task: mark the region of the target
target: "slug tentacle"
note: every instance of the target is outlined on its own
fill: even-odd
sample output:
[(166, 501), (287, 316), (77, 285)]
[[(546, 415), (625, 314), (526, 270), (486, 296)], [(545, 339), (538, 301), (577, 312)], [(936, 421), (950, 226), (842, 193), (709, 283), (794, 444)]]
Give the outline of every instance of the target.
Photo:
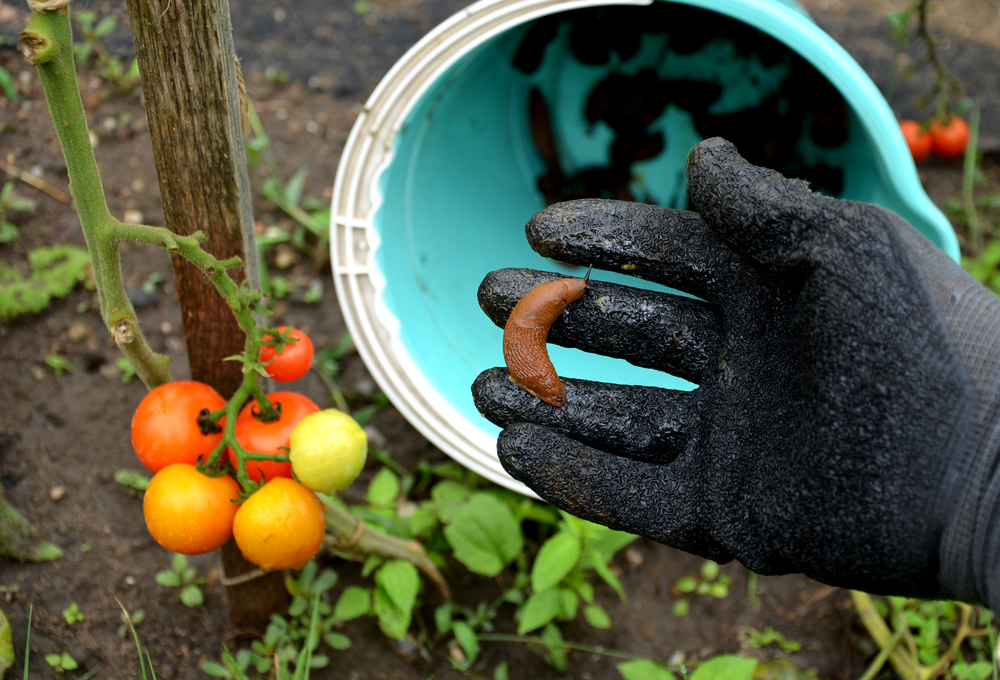
[(549, 358), (546, 345), (549, 329), (570, 303), (580, 299), (584, 295), (590, 275), (589, 269), (585, 279), (561, 279), (540, 284), (528, 292), (515, 306), (504, 328), (503, 351), (511, 379), (531, 394), (554, 406), (560, 407), (566, 404), (566, 391)]

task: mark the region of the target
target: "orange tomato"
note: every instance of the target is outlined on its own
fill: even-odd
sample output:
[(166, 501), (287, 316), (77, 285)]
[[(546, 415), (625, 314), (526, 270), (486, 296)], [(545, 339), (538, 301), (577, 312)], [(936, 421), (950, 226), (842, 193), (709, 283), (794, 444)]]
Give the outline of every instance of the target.
[(270, 480), (247, 499), (238, 509), (233, 523), (233, 535), (244, 557), (264, 570), (301, 568), (317, 553), (324, 535), (326, 508), (313, 492), (292, 479), (279, 477)]
[(155, 474), (167, 466), (176, 463), (195, 464), (199, 457), (209, 455), (222, 439), (225, 419), (221, 419), (218, 424), (218, 432), (203, 434), (198, 423), (199, 414), (205, 409), (211, 412), (223, 408), (227, 403), (218, 392), (206, 384), (194, 381), (175, 381), (160, 386), (147, 393), (134, 413), (131, 425), (131, 438), (134, 449), (139, 459), (147, 469)]
[(178, 463), (164, 468), (154, 475), (145, 492), (143, 500), (143, 512), (148, 529), (156, 542), (170, 551), (190, 555), (203, 554), (219, 548), (232, 536), (234, 518), (239, 507), (235, 502), (240, 492), (240, 485), (230, 476), (210, 477), (200, 472), (192, 464)]
[[(314, 347), (309, 337), (299, 329), (294, 329), (289, 333), (289, 337), (298, 341), (286, 345), (281, 353), (276, 354), (275, 345), (265, 345), (261, 348), (259, 358), (263, 362), (270, 377), (279, 382), (291, 382), (297, 380), (305, 375), (311, 366), (314, 355)], [(283, 333), (288, 326), (281, 326), (277, 329)], [(270, 340), (273, 336), (265, 335), (263, 340)]]
[[(285, 453), (280, 447), (289, 447), (291, 434), (299, 422), (308, 415), (320, 411), (319, 407), (305, 396), (292, 392), (278, 392), (266, 395), (273, 405), (281, 404), (281, 417), (274, 422), (266, 423), (260, 420), (256, 402), (251, 402), (239, 413), (234, 432), (236, 438), (246, 451), (274, 455)], [(279, 477), (292, 478), (291, 464), (266, 461), (248, 461), (246, 465), (248, 475), (255, 481), (269, 480)], [(232, 466), (237, 467), (236, 454), (230, 449), (226, 449)]]
[(968, 124), (961, 118), (953, 115), (947, 122), (943, 123), (936, 121), (929, 127), (929, 133), (932, 140), (932, 149), (935, 156), (943, 160), (954, 160), (963, 157), (969, 141), (970, 131)]
[(906, 141), (912, 156), (915, 162), (919, 163), (927, 159), (931, 154), (933, 142), (931, 136), (928, 132), (921, 129), (921, 124), (914, 120), (904, 120), (900, 122), (900, 128)]

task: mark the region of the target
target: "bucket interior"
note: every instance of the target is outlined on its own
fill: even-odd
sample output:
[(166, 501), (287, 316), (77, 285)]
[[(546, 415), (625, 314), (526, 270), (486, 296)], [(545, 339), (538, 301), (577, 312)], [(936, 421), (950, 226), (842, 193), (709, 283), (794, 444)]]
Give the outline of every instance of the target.
[[(487, 271), (508, 267), (528, 267), (580, 276), (584, 270), (543, 258), (530, 249), (523, 234), (526, 220), (552, 202), (582, 197), (631, 199), (674, 208), (687, 208), (683, 167), (691, 145), (716, 134), (731, 140), (748, 160), (812, 182), (815, 189), (835, 196), (885, 205), (923, 226), (886, 179), (886, 169), (858, 115), (816, 69), (779, 40), (727, 16), (685, 5), (657, 2), (647, 6), (609, 6), (561, 12), (512, 28), (473, 48), (420, 95), (395, 138), (393, 155), (380, 179), (381, 200), (374, 221), (379, 237), (377, 264), (385, 280), (384, 303), (399, 322), (399, 342), (434, 390), (474, 426), (493, 436), (499, 431), (475, 411), (469, 386), (482, 369), (503, 365), (502, 332), (479, 309), (475, 293)], [(678, 378), (613, 359), (550, 345), (550, 356), (560, 376), (690, 390), (694, 386)], [(625, 275), (594, 270), (594, 278), (656, 289), (661, 287)]]

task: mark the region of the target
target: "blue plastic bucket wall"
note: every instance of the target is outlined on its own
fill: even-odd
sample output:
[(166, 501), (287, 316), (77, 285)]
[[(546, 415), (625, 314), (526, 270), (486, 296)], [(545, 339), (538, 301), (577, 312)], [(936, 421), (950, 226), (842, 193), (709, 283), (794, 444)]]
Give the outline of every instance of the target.
[[(529, 248), (522, 229), (529, 218), (547, 205), (537, 181), (548, 169), (532, 137), (528, 98), (533, 87), (545, 98), (565, 174), (606, 162), (614, 132), (582, 118), (589, 92), (611, 73), (633, 74), (652, 67), (662, 79), (711, 80), (722, 87), (711, 112), (718, 115), (751, 109), (776, 91), (788, 74), (787, 60), (768, 63), (738, 54), (731, 43), (714, 39), (692, 54), (674, 54), (663, 36), (644, 33), (639, 51), (626, 60), (613, 53), (604, 65), (586, 66), (573, 56), (568, 29), (563, 25), (546, 48), (540, 66), (529, 74), (511, 63), (533, 21), (539, 17), (609, 3), (488, 1), (474, 5), (439, 28), (407, 54), (373, 94), (345, 149), (334, 192), (332, 249), (338, 295), (359, 350), (383, 389), (418, 429), (460, 462), (509, 487), (525, 490), (506, 476), (494, 458), (497, 428), (476, 413), (469, 387), (481, 370), (502, 364), (501, 332), (478, 308), (476, 291), (487, 271), (508, 267), (529, 267), (578, 275), (583, 271), (540, 257)], [(726, 15), (777, 40), (824, 76), (846, 102), (847, 139), (832, 149), (817, 146), (804, 137), (797, 149), (805, 163), (821, 162), (842, 177), (836, 196), (879, 204), (898, 212), (954, 258), (959, 252), (950, 224), (925, 196), (893, 115), (873, 84), (850, 57), (799, 10), (783, 2), (759, 0), (692, 0), (684, 4)], [(684, 165), (689, 148), (703, 138), (688, 112), (671, 104), (648, 129), (667, 140), (661, 154), (633, 166), (631, 192), (670, 207), (686, 208)], [(694, 387), (679, 378), (571, 349), (549, 346), (551, 359), (561, 376), (685, 389)], [(594, 278), (657, 288), (624, 275), (595, 271)]]

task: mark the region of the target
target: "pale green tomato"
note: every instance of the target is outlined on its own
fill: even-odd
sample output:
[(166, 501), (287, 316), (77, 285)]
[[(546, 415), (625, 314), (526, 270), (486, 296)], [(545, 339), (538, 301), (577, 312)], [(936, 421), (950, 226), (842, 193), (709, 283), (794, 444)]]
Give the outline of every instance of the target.
[(365, 464), (367, 449), (367, 437), (365, 432), (350, 415), (337, 410), (327, 409), (308, 415), (300, 421), (291, 434), (289, 456), (294, 476), (302, 484), (313, 491), (329, 494), (346, 488), (357, 478)]

